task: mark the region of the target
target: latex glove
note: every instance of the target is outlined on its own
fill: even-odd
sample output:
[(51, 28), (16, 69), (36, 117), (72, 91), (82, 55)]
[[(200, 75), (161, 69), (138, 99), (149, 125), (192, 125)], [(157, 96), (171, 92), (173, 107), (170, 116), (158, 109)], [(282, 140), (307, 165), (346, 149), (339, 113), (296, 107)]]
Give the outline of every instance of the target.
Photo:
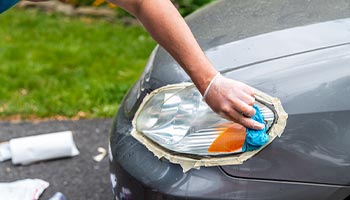
[(218, 74), (212, 81), (211, 85), (208, 86), (206, 94), (204, 95), (204, 99), (214, 112), (227, 119), (241, 124), (246, 127), (259, 130), (264, 128), (264, 125), (259, 123), (249, 117), (255, 116), (255, 110), (253, 106), (255, 102), (254, 93), (254, 89), (251, 87), (241, 82), (223, 77), (222, 75)]

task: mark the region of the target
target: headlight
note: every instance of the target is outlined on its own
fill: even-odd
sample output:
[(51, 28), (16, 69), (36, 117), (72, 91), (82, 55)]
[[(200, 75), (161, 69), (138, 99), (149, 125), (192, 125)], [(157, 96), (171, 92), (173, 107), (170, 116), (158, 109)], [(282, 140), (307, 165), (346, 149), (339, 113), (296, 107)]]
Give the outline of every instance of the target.
[[(246, 137), (246, 128), (239, 124), (225, 119), (214, 113), (206, 103), (202, 100), (202, 96), (193, 84), (187, 83), (166, 86), (154, 91), (148, 96), (144, 100), (136, 114), (133, 123), (136, 134), (132, 134), (150, 150), (158, 156), (168, 155), (170, 161), (175, 155), (177, 160), (180, 157), (185, 158), (186, 162), (190, 159), (227, 157), (241, 153)], [(277, 136), (281, 134), (285, 126), (287, 116), (280, 104), (279, 100), (258, 91), (259, 95), (256, 96), (256, 103), (265, 119), (267, 133), (269, 134), (269, 143)], [(254, 155), (249, 151), (250, 155)]]
[[(202, 101), (202, 97), (198, 90), (192, 84), (182, 89), (176, 88), (161, 91), (148, 100), (140, 112), (136, 120), (136, 130), (144, 134), (159, 145), (172, 151), (185, 154), (206, 155), (228, 154), (242, 152), (242, 148), (245, 141), (246, 132), (246, 128), (239, 124), (225, 119), (214, 113), (206, 103)], [(260, 102), (256, 103), (262, 111), (269, 129), (274, 120), (274, 112)]]

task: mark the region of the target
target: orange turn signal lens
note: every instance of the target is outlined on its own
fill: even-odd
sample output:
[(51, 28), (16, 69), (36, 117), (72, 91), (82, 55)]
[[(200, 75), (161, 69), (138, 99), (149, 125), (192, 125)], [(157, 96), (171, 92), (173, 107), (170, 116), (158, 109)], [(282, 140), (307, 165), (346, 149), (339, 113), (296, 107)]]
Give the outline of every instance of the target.
[(246, 128), (243, 126), (237, 123), (227, 123), (223, 124), (220, 124), (219, 128), (216, 129), (221, 132), (220, 133), (220, 134), (213, 142), (208, 149), (208, 152), (215, 153), (219, 153), (223, 152), (227, 153), (232, 152), (238, 152), (242, 151), (242, 148), (244, 144), (246, 136)]

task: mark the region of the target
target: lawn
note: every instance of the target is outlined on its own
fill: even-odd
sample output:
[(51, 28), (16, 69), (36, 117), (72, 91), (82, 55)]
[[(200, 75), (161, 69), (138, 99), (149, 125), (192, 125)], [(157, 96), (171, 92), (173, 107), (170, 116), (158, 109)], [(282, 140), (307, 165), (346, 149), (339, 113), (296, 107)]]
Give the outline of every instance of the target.
[(124, 95), (141, 73), (149, 55), (156, 44), (141, 26), (134, 25), (126, 27), (117, 22), (108, 22), (103, 20), (88, 18), (75, 18), (29, 10), (12, 9), (0, 15), (0, 120), (11, 116), (18, 115), (25, 119), (34, 117), (45, 118), (55, 116), (73, 117), (78, 115), (89, 118), (100, 117), (111, 117), (116, 113), (118, 106)]

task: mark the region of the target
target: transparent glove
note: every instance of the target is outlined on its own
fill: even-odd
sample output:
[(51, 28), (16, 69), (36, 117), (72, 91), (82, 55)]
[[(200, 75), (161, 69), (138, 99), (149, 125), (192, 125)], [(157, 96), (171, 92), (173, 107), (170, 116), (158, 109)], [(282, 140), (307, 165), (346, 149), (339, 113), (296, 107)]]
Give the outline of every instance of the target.
[(221, 116), (227, 119), (243, 125), (248, 128), (259, 130), (264, 128), (264, 125), (259, 123), (249, 117), (255, 116), (255, 110), (253, 106), (255, 102), (254, 93), (254, 89), (251, 87), (241, 82), (223, 77), (223, 76), (218, 73), (213, 79), (204, 93), (203, 98), (211, 108), (215, 112)]

